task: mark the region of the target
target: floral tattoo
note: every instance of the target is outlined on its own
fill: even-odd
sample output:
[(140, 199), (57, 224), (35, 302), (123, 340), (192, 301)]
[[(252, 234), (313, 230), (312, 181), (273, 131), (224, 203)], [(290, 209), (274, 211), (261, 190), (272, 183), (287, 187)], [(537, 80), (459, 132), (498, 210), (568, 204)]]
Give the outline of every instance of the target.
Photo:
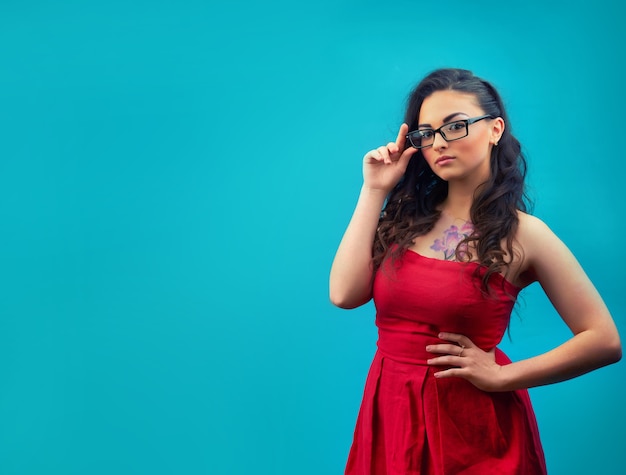
[[(465, 222), (460, 228), (454, 224), (444, 231), (444, 237), (441, 239), (435, 239), (434, 243), (430, 248), (436, 251), (443, 251), (445, 260), (450, 260), (454, 258), (457, 247), (461, 241), (471, 235), (474, 229), (473, 225), (469, 222)], [(467, 245), (465, 244), (458, 249), (462, 255), (466, 253), (467, 249)]]

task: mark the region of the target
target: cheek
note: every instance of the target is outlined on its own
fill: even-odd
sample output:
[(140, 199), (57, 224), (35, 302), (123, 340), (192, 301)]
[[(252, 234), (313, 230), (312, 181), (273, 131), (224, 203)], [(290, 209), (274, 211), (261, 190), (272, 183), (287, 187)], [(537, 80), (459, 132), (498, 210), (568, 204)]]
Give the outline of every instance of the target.
[(431, 164), (433, 163), (435, 159), (437, 154), (433, 151), (432, 146), (428, 148), (422, 150), (422, 154), (427, 163)]
[(482, 156), (487, 149), (487, 141), (480, 137), (475, 137), (471, 139), (466, 141), (459, 141), (457, 149), (458, 153), (466, 155), (469, 157), (477, 157)]

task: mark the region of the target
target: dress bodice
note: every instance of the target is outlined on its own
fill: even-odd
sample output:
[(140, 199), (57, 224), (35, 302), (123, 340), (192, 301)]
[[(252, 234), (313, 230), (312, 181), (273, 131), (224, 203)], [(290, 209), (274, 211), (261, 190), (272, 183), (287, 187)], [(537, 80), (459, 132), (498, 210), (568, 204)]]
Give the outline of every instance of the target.
[(489, 293), (483, 292), (480, 278), (475, 277), (475, 272), (484, 273), (484, 268), (477, 263), (466, 263), (429, 258), (408, 250), (397, 262), (387, 260), (379, 270), (374, 281), (373, 295), (377, 312), (376, 321), (379, 331), (378, 347), (386, 356), (409, 362), (420, 363), (433, 355), (425, 352), (425, 345), (443, 342), (436, 337), (442, 331), (462, 334), (468, 337), (477, 345), (487, 351), (496, 346), (501, 340), (506, 330), (515, 301), (520, 289), (509, 282), (500, 274), (494, 274), (491, 279)]

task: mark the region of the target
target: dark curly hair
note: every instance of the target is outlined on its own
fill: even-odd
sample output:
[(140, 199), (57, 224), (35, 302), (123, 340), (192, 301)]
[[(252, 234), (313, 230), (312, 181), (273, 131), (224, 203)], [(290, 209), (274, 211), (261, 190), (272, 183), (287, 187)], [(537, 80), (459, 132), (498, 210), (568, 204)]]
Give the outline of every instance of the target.
[[(527, 166), (519, 141), (512, 135), (511, 129), (501, 97), (490, 83), (474, 75), (471, 71), (460, 69), (439, 69), (426, 76), (409, 95), (405, 118), (410, 131), (417, 129), (420, 110), (424, 100), (435, 91), (451, 90), (474, 95), (485, 114), (502, 118), (505, 123), (505, 128), (497, 146), (492, 147), (490, 162), (490, 178), (476, 190), (470, 213), (470, 218), (475, 230), (456, 247), (456, 259), (460, 261), (477, 261), (482, 265), (477, 267), (475, 276), (482, 281), (482, 288), (487, 292), (490, 279), (494, 273), (503, 272), (513, 259), (513, 241), (518, 225), (517, 210), (526, 211), (529, 202), (524, 183)], [(388, 195), (379, 223), (373, 246), (373, 268), (378, 269), (384, 260), (390, 257), (395, 261), (412, 245), (415, 238), (431, 231), (441, 214), (437, 207), (447, 198), (448, 184), (434, 173), (424, 159), (421, 150), (416, 150), (409, 162), (404, 176)], [(476, 257), (472, 256), (471, 248), (476, 253)], [(502, 248), (503, 239), (507, 245)]]

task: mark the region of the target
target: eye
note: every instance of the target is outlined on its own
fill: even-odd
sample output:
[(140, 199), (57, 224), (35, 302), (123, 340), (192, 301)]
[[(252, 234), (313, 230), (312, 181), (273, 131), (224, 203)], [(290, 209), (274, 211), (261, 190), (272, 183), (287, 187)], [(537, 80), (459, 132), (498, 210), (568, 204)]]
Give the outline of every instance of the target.
[(447, 124), (444, 128), (445, 131), (454, 133), (455, 132), (459, 132), (464, 130), (465, 128), (465, 122), (463, 121), (456, 121), (458, 122), (453, 122), (449, 124)]
[(433, 137), (434, 133), (435, 132), (431, 129), (427, 129), (423, 130), (418, 130), (418, 136), (421, 138), (425, 139), (429, 139)]

